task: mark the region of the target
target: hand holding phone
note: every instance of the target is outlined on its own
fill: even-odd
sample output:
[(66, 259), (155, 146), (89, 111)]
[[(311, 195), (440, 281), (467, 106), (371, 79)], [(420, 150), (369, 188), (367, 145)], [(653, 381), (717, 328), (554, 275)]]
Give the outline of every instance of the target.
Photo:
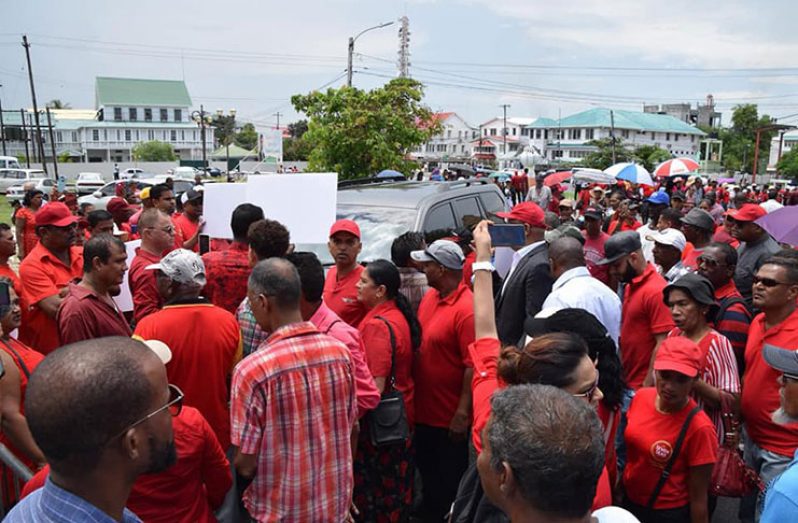
[(491, 242), (494, 247), (503, 246), (521, 246), (525, 244), (525, 229), (523, 224), (488, 224), (488, 231), (491, 238)]

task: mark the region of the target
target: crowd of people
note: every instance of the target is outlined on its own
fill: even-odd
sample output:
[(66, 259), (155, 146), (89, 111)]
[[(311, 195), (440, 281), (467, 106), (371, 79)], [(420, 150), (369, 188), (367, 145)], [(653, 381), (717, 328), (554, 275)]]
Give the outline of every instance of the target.
[[(2, 493), (8, 521), (238, 522), (243, 521), (606, 522), (709, 522), (721, 495), (741, 496), (739, 520), (769, 522), (798, 520), (798, 251), (775, 241), (756, 221), (780, 206), (796, 203), (794, 190), (721, 185), (696, 177), (648, 189), (626, 183), (580, 187), (570, 199), (540, 176), (519, 173), (511, 180), (510, 209), (488, 218), (464, 216), (460, 230), (423, 233), (409, 231), (393, 240), (389, 259), (363, 260), (360, 226), (349, 218), (330, 223), (328, 249), (334, 265), (326, 270), (315, 253), (296, 251), (289, 230), (258, 206), (241, 202), (230, 217), (231, 241), (212, 239), (201, 248), (203, 193), (200, 185), (178, 196), (167, 183), (120, 194), (99, 211), (62, 201), (43, 202), (39, 191), (29, 190), (12, 226), (0, 223), (0, 294), (7, 289), (8, 304), (0, 305), (0, 417), (0, 441), (35, 475), (25, 482), (12, 467), (3, 466)], [(492, 222), (512, 223), (523, 229), (523, 242), (510, 248), (491, 245)], [(115, 299), (128, 284), (133, 308), (122, 312)], [(124, 241), (142, 241), (130, 260)], [(16, 253), (21, 261), (17, 274), (8, 261)]]

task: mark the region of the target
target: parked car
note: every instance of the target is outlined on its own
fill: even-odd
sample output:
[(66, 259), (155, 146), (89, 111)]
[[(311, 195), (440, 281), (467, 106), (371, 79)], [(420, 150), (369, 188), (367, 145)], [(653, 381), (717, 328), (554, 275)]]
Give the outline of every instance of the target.
[(218, 177), (222, 174), (221, 170), (215, 167), (208, 167), (206, 170), (207, 174), (211, 176), (212, 177)]
[(192, 179), (198, 174), (200, 174), (200, 170), (196, 169), (193, 167), (181, 166), (176, 168), (172, 170), (171, 175), (176, 178), (179, 177), (188, 179)]
[[(367, 261), (383, 258), (390, 259), (390, 248), (394, 238), (408, 231), (430, 232), (437, 230), (451, 231), (463, 225), (463, 217), (471, 215), (485, 218), (494, 213), (506, 210), (506, 202), (497, 186), (484, 179), (471, 179), (449, 182), (388, 181), (373, 178), (339, 183), (337, 198), (337, 219), (346, 218), (357, 222), (361, 230), (363, 248), (358, 260)], [(305, 245), (296, 245), (296, 251), (309, 250), (316, 253), (324, 265), (331, 265), (333, 261), (325, 245)]]
[[(121, 182), (116, 181), (107, 183), (100, 189), (91, 194), (78, 197), (78, 204), (89, 203), (94, 205), (97, 210), (105, 210), (108, 202), (112, 198), (116, 195), (116, 184)], [(145, 187), (163, 183), (167, 177), (165, 176), (158, 176), (152, 178), (135, 180), (136, 184), (136, 190), (139, 191)], [(193, 180), (177, 179), (173, 179), (176, 197), (195, 185)]]
[(120, 179), (135, 179), (144, 178), (144, 170), (139, 168), (128, 168), (120, 173)]
[(46, 200), (56, 185), (56, 182), (50, 178), (32, 178), (20, 183), (9, 187), (6, 192), (6, 197), (9, 202), (18, 201), (22, 201), (25, 194), (24, 186), (28, 183), (35, 183), (34, 189), (41, 190), (44, 194)]
[(80, 172), (75, 183), (75, 187), (77, 194), (90, 194), (100, 189), (105, 185), (105, 181), (100, 173), (92, 172)]
[(0, 169), (0, 192), (6, 193), (11, 186), (25, 183), (36, 179), (45, 178), (47, 175), (43, 170), (35, 169), (5, 168), (7, 169)]
[(17, 169), (21, 168), (21, 167), (17, 158), (12, 156), (0, 156), (0, 169), (4, 169), (9, 168)]

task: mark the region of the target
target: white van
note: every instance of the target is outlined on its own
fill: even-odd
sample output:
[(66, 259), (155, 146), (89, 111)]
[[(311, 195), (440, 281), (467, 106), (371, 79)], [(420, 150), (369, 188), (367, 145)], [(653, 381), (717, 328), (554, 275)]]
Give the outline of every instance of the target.
[(18, 160), (16, 157), (6, 156), (0, 156), (0, 169), (10, 168), (17, 169), (21, 168)]

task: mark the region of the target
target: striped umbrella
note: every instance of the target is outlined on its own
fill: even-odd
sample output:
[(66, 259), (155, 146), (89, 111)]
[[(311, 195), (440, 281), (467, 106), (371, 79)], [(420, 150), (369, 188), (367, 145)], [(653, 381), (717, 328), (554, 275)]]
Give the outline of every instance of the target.
[(614, 165), (604, 170), (604, 172), (615, 177), (617, 180), (625, 180), (635, 184), (653, 186), (655, 185), (649, 172), (642, 166), (638, 164), (627, 162), (623, 162)]
[(700, 166), (698, 162), (690, 158), (681, 157), (668, 160), (660, 164), (654, 171), (654, 175), (658, 177), (664, 177), (689, 173), (699, 170)]

